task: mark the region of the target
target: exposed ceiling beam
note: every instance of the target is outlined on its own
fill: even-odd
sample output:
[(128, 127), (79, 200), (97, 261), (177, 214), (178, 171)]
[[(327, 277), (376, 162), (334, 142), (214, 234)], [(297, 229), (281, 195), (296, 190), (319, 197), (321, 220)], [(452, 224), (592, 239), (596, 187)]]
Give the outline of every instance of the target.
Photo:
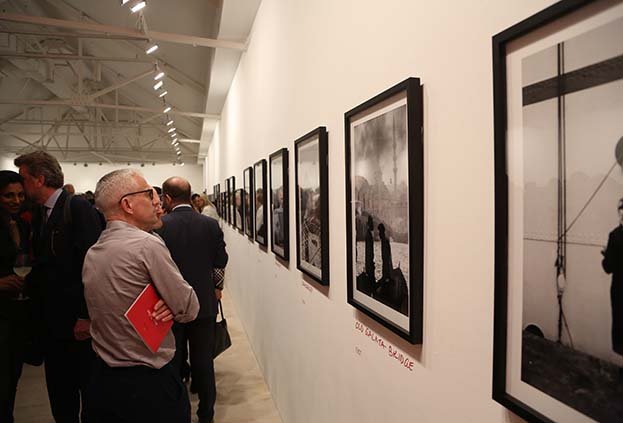
[(0, 13), (0, 20), (12, 22), (38, 25), (98, 33), (129, 37), (147, 41), (151, 40), (158, 41), (189, 45), (196, 47), (224, 48), (243, 51), (247, 48), (244, 43), (231, 41), (222, 40), (156, 31), (150, 31), (149, 36), (135, 29), (83, 22), (65, 20), (36, 16), (7, 13)]
[(121, 88), (156, 72), (156, 69), (154, 68), (119, 82), (112, 85), (108, 87), (94, 93), (89, 96), (91, 100), (106, 94), (115, 90)]
[[(76, 120), (77, 123), (83, 126), (106, 128), (136, 128), (140, 127), (145, 128), (155, 128), (160, 127), (163, 125), (153, 124), (136, 123), (128, 121), (119, 121), (118, 123), (112, 122), (109, 123), (105, 122), (97, 122), (82, 120)], [(53, 125), (57, 124), (60, 126), (73, 126), (75, 121), (60, 120), (12, 119), (14, 120), (0, 121), (0, 125), (12, 126), (13, 125)]]
[[(96, 108), (125, 110), (160, 114), (164, 114), (162, 110), (142, 107), (109, 104), (84, 102), (77, 99), (45, 100), (31, 100), (9, 99), (0, 99), (0, 104), (12, 104), (34, 106), (79, 106)], [(213, 114), (190, 112), (186, 112), (173, 109), (166, 114), (184, 116), (188, 116), (208, 119), (219, 120), (221, 116)]]
[(144, 63), (149, 64), (153, 64), (154, 60), (134, 58), (114, 57), (103, 57), (66, 54), (55, 54), (49, 53), (45, 54), (31, 53), (27, 52), (23, 53), (0, 52), (0, 57), (32, 59), (68, 60), (75, 61), (113, 62)]
[(125, 40), (145, 41), (145, 36), (136, 37), (124, 35), (115, 35), (104, 33), (88, 33), (66, 32), (39, 31), (35, 30), (15, 29), (0, 29), (0, 33), (7, 33), (19, 35), (25, 35), (40, 36), (50, 38), (77, 38), (102, 39)]

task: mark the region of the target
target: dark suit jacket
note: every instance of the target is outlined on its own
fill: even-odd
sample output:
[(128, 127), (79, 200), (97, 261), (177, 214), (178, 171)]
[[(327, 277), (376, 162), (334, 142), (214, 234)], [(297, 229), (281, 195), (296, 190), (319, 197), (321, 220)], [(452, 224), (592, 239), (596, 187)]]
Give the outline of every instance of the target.
[(38, 210), (33, 219), (33, 234), (35, 263), (28, 282), (33, 284), (33, 294), (40, 302), (44, 335), (49, 339), (73, 339), (73, 328), (78, 318), (88, 318), (88, 313), (84, 297), (82, 277), (82, 267), (87, 250), (97, 241), (102, 230), (101, 221), (97, 212), (88, 201), (80, 197), (72, 197), (70, 205), (71, 218), (66, 222), (64, 211), (68, 195), (64, 190), (59, 197), (46, 223), (43, 223), (43, 209)]
[(228, 258), (222, 231), (215, 219), (200, 214), (188, 207), (181, 207), (162, 217), (164, 225), (157, 232), (161, 235), (181, 273), (185, 280), (195, 289), (200, 305), (200, 310), (197, 318), (215, 317), (217, 313), (217, 303), (214, 290), (213, 268), (225, 268)]

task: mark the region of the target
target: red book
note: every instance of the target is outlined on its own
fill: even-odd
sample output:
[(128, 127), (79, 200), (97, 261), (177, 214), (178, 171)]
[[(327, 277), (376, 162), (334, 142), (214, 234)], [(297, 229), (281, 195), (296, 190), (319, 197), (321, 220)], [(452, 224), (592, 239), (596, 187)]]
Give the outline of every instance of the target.
[(155, 304), (161, 299), (152, 283), (146, 286), (126, 312), (125, 316), (140, 336), (145, 344), (153, 353), (157, 352), (163, 340), (169, 331), (173, 324), (173, 320), (165, 322), (159, 322), (151, 317), (151, 313), (153, 313)]

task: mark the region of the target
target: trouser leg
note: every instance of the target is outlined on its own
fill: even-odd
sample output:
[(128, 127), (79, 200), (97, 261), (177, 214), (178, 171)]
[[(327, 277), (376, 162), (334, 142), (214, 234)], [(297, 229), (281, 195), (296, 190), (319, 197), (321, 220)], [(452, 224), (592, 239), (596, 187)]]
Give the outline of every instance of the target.
[(187, 328), (190, 347), (190, 356), (192, 373), (196, 388), (198, 392), (199, 400), (197, 413), (200, 422), (210, 422), (214, 415), (214, 406), (216, 398), (216, 389), (213, 356), (214, 346), (214, 337), (215, 317), (198, 319), (190, 323)]

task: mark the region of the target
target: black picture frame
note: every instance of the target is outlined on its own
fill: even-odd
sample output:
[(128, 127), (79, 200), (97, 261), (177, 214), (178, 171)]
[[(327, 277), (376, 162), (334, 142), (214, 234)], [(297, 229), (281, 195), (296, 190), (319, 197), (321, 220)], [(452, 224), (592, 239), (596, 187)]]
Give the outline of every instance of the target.
[(232, 227), (237, 227), (235, 208), (235, 193), (236, 191), (235, 176), (231, 176), (229, 179), (229, 184), (230, 188), (228, 202), (229, 207), (228, 208), (229, 218), (229, 222)]
[(240, 188), (235, 190), (234, 195), (234, 225), (239, 232), (244, 233), (244, 204), (243, 202), (244, 192), (242, 188)]
[[(583, 341), (576, 316), (586, 310), (593, 310), (583, 315), (582, 328), (590, 328), (596, 309), (609, 309), (610, 301), (603, 301), (604, 306), (594, 306), (588, 293), (600, 288), (608, 278), (601, 268), (600, 246), (577, 241), (585, 230), (605, 244), (609, 235), (596, 223), (610, 218), (600, 205), (600, 198), (611, 198), (604, 192), (612, 181), (607, 170), (593, 169), (589, 172), (580, 167), (609, 160), (620, 166), (621, 133), (606, 141), (616, 148), (600, 150), (600, 140), (608, 131), (608, 126), (620, 122), (620, 116), (589, 122), (587, 116), (604, 115), (599, 107), (620, 108), (623, 100), (620, 92), (610, 101), (592, 101), (612, 90), (606, 84), (622, 84), (621, 37), (604, 38), (611, 28), (623, 28), (623, 15), (609, 0), (563, 0), (529, 17), (494, 36), (492, 40), (493, 60), (495, 188), (495, 276), (492, 398), (530, 423), (623, 421), (620, 393), (610, 390), (608, 382), (617, 377), (618, 368), (597, 353), (597, 345), (611, 341), (598, 338), (598, 331), (584, 329), (590, 342)], [(592, 257), (591, 274), (583, 271), (580, 278), (567, 268), (567, 258), (583, 250), (583, 257)], [(580, 193), (578, 173), (591, 183), (603, 177), (604, 187), (599, 196)], [(547, 298), (532, 289), (532, 281), (542, 267), (552, 274), (551, 279), (536, 278), (536, 284), (551, 288)], [(543, 311), (542, 304), (548, 304), (545, 312), (557, 316), (544, 323), (534, 317)], [(587, 280), (592, 290), (583, 290), (577, 280)], [(578, 137), (587, 129), (593, 138)], [(568, 206), (567, 197), (571, 204), (579, 203), (578, 211)], [(567, 161), (567, 157), (583, 157), (582, 161)], [(551, 215), (542, 211), (551, 211), (552, 232), (547, 231)], [(618, 51), (612, 56), (605, 55), (609, 48)], [(575, 357), (587, 358), (581, 366)], [(613, 211), (619, 195), (611, 200)], [(558, 385), (563, 378), (565, 389), (558, 389)], [(570, 258), (577, 268), (585, 266)], [(548, 249), (558, 250), (553, 258)], [(589, 145), (590, 153), (581, 153)], [(592, 364), (600, 370), (591, 372)], [(596, 126), (602, 137), (595, 135)], [(591, 54), (600, 51), (599, 58)]]
[(230, 201), (232, 188), (231, 185), (231, 180), (232, 179), (228, 178), (225, 180), (226, 188), (226, 189), (224, 201), (224, 209), (225, 219), (227, 223), (231, 225), (231, 224)]
[[(423, 126), (423, 89), (418, 78), (408, 78), (347, 112), (344, 117), (345, 124), (347, 264), (347, 297), (348, 303), (412, 344), (422, 344), (423, 334), (424, 197)], [(382, 255), (384, 265), (380, 274), (374, 263), (374, 255)], [(394, 260), (397, 255), (407, 258), (407, 262)], [(382, 171), (389, 172), (394, 168), (394, 173), (386, 176)], [(386, 288), (395, 287), (393, 296)], [(361, 259), (356, 255), (359, 249)]]
[(262, 159), (254, 164), (253, 169), (254, 173), (253, 182), (253, 187), (254, 197), (253, 206), (254, 238), (256, 242), (262, 246), (266, 247), (268, 243), (268, 225), (267, 200), (268, 197), (266, 188), (267, 186), (267, 163), (265, 159)]
[[(283, 148), (269, 155), (270, 198), (270, 210), (271, 214), (270, 225), (271, 251), (280, 258), (285, 261), (289, 261), (289, 181), (288, 148)], [(275, 169), (279, 165), (281, 169)], [(279, 185), (274, 185), (277, 183), (282, 183)], [(281, 199), (279, 194), (281, 192)]]
[(244, 232), (251, 241), (254, 239), (254, 228), (253, 209), (254, 195), (252, 194), (253, 186), (253, 167), (247, 167), (243, 172), (243, 198), (242, 198), (244, 209)]
[[(329, 285), (330, 281), (329, 264), (329, 215), (328, 192), (328, 135), (326, 127), (318, 127), (295, 141), (295, 194), (297, 257), (297, 268), (302, 272), (322, 285)], [(304, 173), (299, 167), (305, 166)], [(303, 178), (305, 187), (301, 187)]]

